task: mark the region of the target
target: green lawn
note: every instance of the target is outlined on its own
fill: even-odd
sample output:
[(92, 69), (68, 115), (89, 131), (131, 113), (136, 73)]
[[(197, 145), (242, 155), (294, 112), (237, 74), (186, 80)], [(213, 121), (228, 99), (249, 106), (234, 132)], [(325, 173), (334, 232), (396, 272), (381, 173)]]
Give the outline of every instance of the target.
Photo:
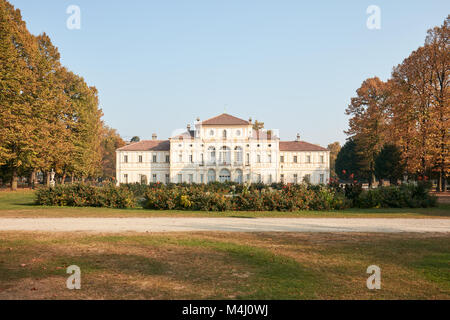
[(313, 211), (285, 212), (205, 212), (183, 211), (157, 211), (145, 210), (141, 208), (123, 210), (119, 209), (97, 208), (77, 208), (43, 207), (34, 205), (34, 192), (30, 191), (20, 191), (16, 192), (0, 191), (0, 217), (8, 218), (57, 217), (172, 217), (176, 216), (185, 217), (332, 217), (336, 218), (340, 217), (344, 218), (379, 217), (387, 218), (391, 217), (402, 218), (450, 218), (450, 204), (442, 204), (436, 208), (402, 209), (351, 209), (340, 211), (323, 212)]
[[(0, 299), (450, 299), (450, 236), (443, 234), (323, 234), (255, 233), (251, 234), (229, 233), (188, 233), (148, 235), (134, 234), (102, 235), (75, 233), (46, 233), (0, 232)], [(66, 268), (70, 265), (80, 266), (82, 274), (82, 289), (78, 291), (66, 290)], [(370, 264), (381, 267), (381, 290), (370, 291), (366, 288), (367, 268)]]

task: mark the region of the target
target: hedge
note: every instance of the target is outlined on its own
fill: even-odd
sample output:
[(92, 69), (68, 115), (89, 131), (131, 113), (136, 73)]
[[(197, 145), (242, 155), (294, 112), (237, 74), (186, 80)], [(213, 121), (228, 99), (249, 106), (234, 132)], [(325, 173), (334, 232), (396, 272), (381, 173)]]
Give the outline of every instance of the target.
[(176, 184), (164, 185), (159, 183), (148, 185), (123, 185), (119, 187), (110, 184), (99, 187), (81, 184), (67, 185), (60, 185), (53, 188), (45, 188), (37, 190), (36, 203), (40, 205), (55, 206), (90, 207), (131, 208), (141, 205), (144, 209), (159, 210), (223, 211), (282, 211), (315, 210), (319, 211), (328, 210), (340, 210), (348, 208), (411, 208), (436, 206), (436, 198), (429, 195), (429, 186), (424, 183), (386, 187), (369, 190), (363, 190), (361, 185), (353, 184), (344, 186), (336, 184), (314, 186), (305, 184), (293, 185), (274, 184), (270, 186), (256, 184), (248, 186), (233, 183), (193, 184)]

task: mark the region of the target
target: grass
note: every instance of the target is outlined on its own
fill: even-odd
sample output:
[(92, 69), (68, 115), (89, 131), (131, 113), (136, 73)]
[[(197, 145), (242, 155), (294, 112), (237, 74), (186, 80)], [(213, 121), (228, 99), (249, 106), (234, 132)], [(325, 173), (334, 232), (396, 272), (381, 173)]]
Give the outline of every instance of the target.
[[(307, 234), (273, 233), (234, 234), (227, 233), (123, 234), (112, 235), (69, 233), (62, 234), (11, 232), (1, 232), (0, 237), (0, 299), (450, 299), (450, 236), (446, 234)], [(66, 269), (70, 265), (79, 265), (82, 273), (82, 290), (72, 291), (65, 288), (67, 276)], [(371, 291), (366, 288), (367, 266), (377, 264), (382, 272), (382, 290)]]
[(45, 217), (49, 218), (66, 217), (173, 217), (177, 216), (184, 217), (247, 217), (251, 218), (262, 217), (303, 217), (360, 218), (364, 217), (373, 218), (430, 218), (434, 217), (445, 218), (450, 218), (450, 204), (442, 204), (436, 208), (400, 209), (351, 209), (340, 211), (320, 212), (316, 211), (280, 212), (205, 212), (183, 211), (159, 211), (145, 210), (141, 208), (123, 210), (119, 209), (97, 208), (69, 208), (36, 206), (33, 204), (34, 200), (34, 191), (16, 191), (18, 192), (0, 191), (0, 218), (30, 218)]

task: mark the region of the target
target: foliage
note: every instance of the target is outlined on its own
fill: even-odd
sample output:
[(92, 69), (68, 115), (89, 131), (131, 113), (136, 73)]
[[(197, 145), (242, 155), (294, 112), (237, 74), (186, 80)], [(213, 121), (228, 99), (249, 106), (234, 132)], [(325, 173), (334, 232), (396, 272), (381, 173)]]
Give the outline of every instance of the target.
[[(102, 112), (99, 105), (97, 88), (88, 86), (83, 78), (69, 71), (61, 65), (59, 52), (45, 33), (35, 36), (29, 32), (19, 10), (16, 10), (7, 0), (0, 0), (0, 147), (0, 162), (2, 179), (9, 178), (14, 191), (17, 187), (18, 176), (30, 176), (30, 180), (34, 180), (36, 171), (47, 173), (53, 169), (63, 180), (68, 175), (76, 176), (83, 180), (88, 177), (96, 177), (101, 175), (102, 153), (105, 149), (101, 147), (103, 124), (101, 120)], [(107, 154), (104, 158), (111, 157)]]
[(366, 178), (366, 173), (364, 169), (360, 164), (361, 162), (361, 158), (360, 154), (358, 154), (356, 149), (357, 147), (356, 143), (353, 139), (349, 139), (345, 144), (340, 151), (337, 156), (335, 165), (337, 174), (340, 179), (347, 181), (361, 180)]
[(401, 153), (398, 147), (391, 144), (387, 144), (383, 146), (381, 152), (377, 156), (375, 160), (375, 174), (378, 179), (389, 179), (391, 184), (397, 184), (398, 180), (402, 179), (404, 168), (401, 157)]
[(330, 174), (333, 178), (337, 176), (336, 169), (336, 160), (339, 153), (341, 149), (341, 146), (339, 142), (335, 142), (333, 143), (328, 145), (327, 149), (330, 151)]
[(412, 184), (405, 184), (398, 187), (394, 186), (386, 187), (381, 187), (362, 192), (355, 201), (355, 206), (361, 208), (418, 208), (423, 207), (423, 208), (436, 206), (436, 197), (429, 194), (430, 185), (425, 183), (420, 183), (416, 185)]
[(36, 193), (36, 204), (48, 206), (61, 206), (84, 207), (97, 207), (120, 208), (132, 208), (136, 206), (136, 197), (129, 189), (122, 187), (117, 187), (111, 184), (100, 187), (93, 186), (85, 184), (75, 184), (71, 185), (60, 185), (53, 188), (47, 187), (38, 189)]
[[(445, 20), (442, 26), (429, 30), (424, 45), (415, 50), (399, 65), (394, 68), (391, 79), (385, 82), (375, 77), (364, 81), (357, 91), (357, 96), (353, 98), (346, 113), (351, 116), (347, 133), (355, 143), (355, 151), (360, 157), (358, 164), (362, 167), (352, 173), (361, 176), (365, 170), (369, 175), (369, 183), (372, 182), (375, 160), (383, 145), (388, 144), (394, 145), (399, 148), (401, 159), (401, 164), (410, 177), (419, 177), (431, 176), (438, 181), (438, 190), (444, 191), (446, 180), (450, 171), (450, 138), (449, 131), (450, 123), (449, 84), (450, 58), (449, 54), (450, 14)], [(380, 159), (378, 166), (379, 176), (385, 177), (389, 166), (394, 164), (382, 164)], [(400, 172), (395, 172), (389, 179), (394, 180), (398, 178)], [(395, 165), (394, 171), (398, 170), (400, 165)]]

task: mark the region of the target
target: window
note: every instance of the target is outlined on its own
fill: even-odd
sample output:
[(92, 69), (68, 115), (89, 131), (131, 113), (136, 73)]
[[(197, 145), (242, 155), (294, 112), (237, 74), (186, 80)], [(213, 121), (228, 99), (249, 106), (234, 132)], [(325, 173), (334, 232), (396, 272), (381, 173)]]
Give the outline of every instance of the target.
[(224, 129), (222, 135), (225, 140), (227, 137), (227, 131), (225, 130)]
[(272, 174), (269, 174), (268, 179), (268, 183), (271, 184), (273, 183)]
[(238, 164), (242, 164), (243, 160), (243, 151), (241, 147), (236, 147), (235, 150), (235, 162)]
[(244, 183), (243, 182), (243, 174), (242, 170), (237, 169), (235, 175), (236, 175), (235, 182), (236, 182), (240, 184)]
[(183, 157), (181, 153), (179, 155), (179, 162), (182, 163), (183, 161)]
[(169, 184), (170, 182), (170, 175), (168, 174), (165, 175), (166, 184)]
[(219, 162), (226, 165), (231, 163), (231, 149), (225, 146), (221, 149), (219, 156), (220, 156), (220, 160)]
[(231, 175), (230, 171), (226, 169), (222, 169), (220, 172), (219, 176), (219, 180), (222, 184), (223, 183), (231, 181)]
[(153, 163), (157, 163), (157, 155), (155, 155), (157, 154), (153, 155)]
[(261, 155), (258, 154), (257, 157), (257, 163), (261, 163)]
[(259, 174), (257, 176), (257, 181), (258, 183), (262, 183), (262, 176), (263, 175)]
[(203, 184), (204, 182), (204, 174), (201, 174), (200, 177), (200, 183)]
[(215, 147), (209, 147), (208, 149), (209, 161), (210, 163), (215, 164), (216, 160), (216, 151)]
[(294, 163), (298, 163), (298, 156), (294, 156)]
[(124, 180), (125, 184), (128, 184), (129, 183), (128, 178), (128, 174), (124, 174)]
[(280, 175), (281, 183), (284, 183), (284, 174), (282, 174)]
[(306, 157), (306, 163), (311, 163), (311, 157), (312, 156), (308, 155)]
[(272, 163), (272, 155), (270, 154), (268, 154), (268, 163)]
[(324, 184), (325, 180), (325, 178), (324, 174), (320, 174), (320, 184)]
[(191, 155), (193, 154), (189, 155), (189, 162), (192, 163), (193, 163), (193, 155)]
[(194, 181), (194, 179), (193, 174), (189, 174), (188, 178), (189, 176), (189, 182), (191, 185)]
[(237, 137), (241, 136), (241, 131), (239, 130), (236, 131), (236, 136), (239, 136)]
[(280, 162), (283, 163), (284, 163), (284, 156), (281, 156), (280, 158)]
[(298, 174), (294, 174), (294, 184), (297, 184), (298, 182)]
[(246, 155), (246, 165), (249, 166), (250, 164), (250, 155), (248, 152)]
[(125, 155), (124, 158), (124, 163), (128, 163), (128, 155)]
[(178, 183), (182, 183), (183, 181), (182, 174), (178, 174), (177, 178), (178, 176)]
[(166, 155), (166, 163), (170, 163), (170, 155)]
[(139, 155), (138, 159), (139, 163), (142, 163), (143, 161), (143, 156), (141, 155)]
[(153, 183), (157, 183), (157, 174), (153, 174), (152, 178), (153, 180), (152, 181)]
[(216, 181), (216, 175), (215, 170), (211, 169), (208, 172), (208, 183), (211, 183)]
[(320, 157), (320, 163), (324, 164), (322, 163), (326, 162), (324, 161), (324, 157), (322, 154)]
[(148, 184), (147, 183), (147, 176), (145, 175), (140, 175), (140, 183), (144, 185)]
[(209, 134), (210, 136), (214, 136), (214, 130), (210, 130)]

